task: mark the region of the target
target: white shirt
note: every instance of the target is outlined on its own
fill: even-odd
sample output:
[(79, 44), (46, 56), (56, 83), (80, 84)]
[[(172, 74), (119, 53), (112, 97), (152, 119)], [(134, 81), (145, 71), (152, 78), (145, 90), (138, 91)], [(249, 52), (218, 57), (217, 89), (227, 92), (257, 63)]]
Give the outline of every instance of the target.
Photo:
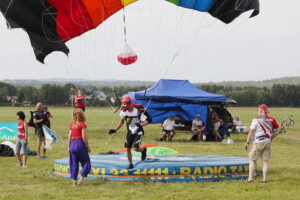
[(194, 123), (197, 127), (201, 127), (203, 123), (201, 120), (198, 120), (194, 119), (192, 123), (192, 128), (191, 129), (192, 131), (195, 130), (197, 129), (193, 126)]
[(171, 129), (172, 131), (175, 125), (175, 120), (166, 119), (163, 124), (164, 130), (169, 130), (170, 131)]
[[(128, 120), (131, 122), (128, 125), (128, 129), (134, 134), (136, 131), (138, 127), (134, 124), (139, 123), (145, 121), (147, 119), (146, 115), (143, 114), (145, 113), (141, 113), (137, 108), (134, 108), (132, 112), (127, 111), (129, 110), (123, 111), (121, 111), (120, 114), (121, 119), (125, 119), (126, 117), (128, 118), (132, 118), (132, 120)], [(140, 119), (138, 115), (140, 114)]]
[(265, 131), (267, 131), (271, 136), (272, 132), (267, 130), (273, 130), (272, 124), (269, 121), (268, 123), (268, 119), (260, 118), (257, 118), (253, 119), (251, 124), (249, 128), (254, 130), (253, 139), (252, 137), (252, 142), (253, 144), (258, 143), (269, 141), (271, 141), (271, 139), (266, 137), (265, 138), (266, 134), (263, 129), (260, 123), (263, 123), (263, 126), (267, 126), (265, 127)]
[(236, 126), (242, 126), (243, 125), (241, 121), (239, 120), (240, 121), (234, 120), (233, 119), (233, 124)]

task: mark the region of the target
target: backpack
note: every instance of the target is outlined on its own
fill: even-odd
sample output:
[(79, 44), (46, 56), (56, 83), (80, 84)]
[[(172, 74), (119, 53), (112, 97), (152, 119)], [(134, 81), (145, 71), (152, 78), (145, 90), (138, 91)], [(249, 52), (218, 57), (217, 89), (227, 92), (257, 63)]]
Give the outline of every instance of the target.
[(31, 127), (35, 127), (35, 125), (33, 119), (33, 113), (35, 112), (31, 111), (30, 112), (30, 120), (28, 122), (28, 126)]

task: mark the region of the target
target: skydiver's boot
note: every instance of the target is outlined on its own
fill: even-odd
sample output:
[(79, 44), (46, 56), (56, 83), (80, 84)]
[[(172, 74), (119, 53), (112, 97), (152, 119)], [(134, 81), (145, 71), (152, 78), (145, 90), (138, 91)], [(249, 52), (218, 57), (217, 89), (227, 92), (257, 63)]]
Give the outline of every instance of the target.
[(129, 164), (128, 169), (133, 169), (134, 168), (133, 164)]
[(143, 148), (145, 149), (141, 152), (141, 159), (143, 162), (146, 158), (147, 154), (147, 148)]

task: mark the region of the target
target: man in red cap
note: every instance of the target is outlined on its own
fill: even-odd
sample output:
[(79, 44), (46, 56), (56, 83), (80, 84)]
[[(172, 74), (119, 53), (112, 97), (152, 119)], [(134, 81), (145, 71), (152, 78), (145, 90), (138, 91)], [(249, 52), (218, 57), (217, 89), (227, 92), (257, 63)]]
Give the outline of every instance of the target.
[(252, 147), (249, 153), (249, 175), (247, 183), (253, 182), (253, 177), (259, 157), (261, 156), (263, 163), (262, 172), (263, 170), (263, 178), (262, 182), (265, 183), (267, 182), (268, 164), (268, 160), (270, 159), (271, 151), (271, 142), (279, 133), (279, 126), (276, 120), (268, 115), (269, 111), (267, 105), (262, 104), (257, 108), (258, 117), (254, 119), (251, 124), (249, 133), (248, 134), (247, 140), (244, 146), (245, 150), (247, 150), (251, 139), (252, 141)]
[(135, 148), (135, 151), (137, 151), (141, 152), (141, 160), (143, 161), (146, 159), (146, 155), (147, 149), (141, 147), (141, 144), (144, 134), (143, 126), (146, 126), (149, 122), (150, 118), (149, 114), (145, 111), (141, 109), (139, 109), (133, 106), (131, 98), (128, 96), (124, 96), (121, 101), (122, 105), (121, 106), (121, 110), (120, 114), (121, 120), (118, 124), (116, 128), (117, 129), (111, 129), (109, 130), (109, 134), (111, 134), (117, 132), (123, 125), (125, 121), (127, 125), (127, 135), (125, 141), (125, 148), (127, 148), (127, 156), (129, 163), (128, 169), (130, 169), (134, 168), (132, 160), (131, 147)]

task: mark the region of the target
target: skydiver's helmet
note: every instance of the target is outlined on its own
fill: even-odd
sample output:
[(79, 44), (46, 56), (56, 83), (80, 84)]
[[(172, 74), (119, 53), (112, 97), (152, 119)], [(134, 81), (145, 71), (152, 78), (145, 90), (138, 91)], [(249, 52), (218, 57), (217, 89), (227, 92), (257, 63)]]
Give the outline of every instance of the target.
[(121, 106), (121, 110), (127, 110), (132, 104), (132, 99), (128, 96), (126, 96), (122, 98), (121, 101), (122, 105)]

